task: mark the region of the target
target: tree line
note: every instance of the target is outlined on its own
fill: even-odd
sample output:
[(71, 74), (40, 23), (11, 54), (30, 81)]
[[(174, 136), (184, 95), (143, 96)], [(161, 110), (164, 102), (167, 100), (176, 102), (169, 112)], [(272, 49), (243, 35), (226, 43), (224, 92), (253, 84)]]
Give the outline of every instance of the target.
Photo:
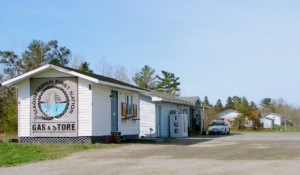
[[(287, 103), (287, 101), (282, 98), (276, 99), (267, 98), (263, 98), (259, 103), (259, 105), (257, 105), (252, 101), (249, 103), (246, 97), (229, 96), (224, 107), (220, 99), (218, 99), (215, 105), (210, 103), (207, 96), (205, 96), (203, 101), (203, 105), (210, 107), (205, 111), (205, 129), (207, 129), (209, 124), (213, 121), (217, 119), (216, 114), (221, 111), (225, 109), (232, 108), (236, 110), (240, 115), (231, 122), (232, 126), (233, 126), (237, 129), (242, 129), (242, 130), (246, 129), (245, 125), (251, 121), (252, 123), (252, 129), (257, 130), (261, 129), (262, 127), (260, 123), (259, 119), (263, 114), (270, 113), (275, 113), (279, 114), (283, 116), (283, 121), (291, 124), (295, 126), (297, 130), (300, 130), (300, 107)], [(253, 116), (258, 109), (260, 115), (257, 117)]]

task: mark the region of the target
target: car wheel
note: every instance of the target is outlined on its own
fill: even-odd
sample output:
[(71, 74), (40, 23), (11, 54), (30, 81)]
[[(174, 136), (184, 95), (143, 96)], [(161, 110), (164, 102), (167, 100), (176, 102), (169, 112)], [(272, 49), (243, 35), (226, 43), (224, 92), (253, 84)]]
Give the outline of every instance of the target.
[(228, 136), (230, 133), (230, 128), (228, 131)]

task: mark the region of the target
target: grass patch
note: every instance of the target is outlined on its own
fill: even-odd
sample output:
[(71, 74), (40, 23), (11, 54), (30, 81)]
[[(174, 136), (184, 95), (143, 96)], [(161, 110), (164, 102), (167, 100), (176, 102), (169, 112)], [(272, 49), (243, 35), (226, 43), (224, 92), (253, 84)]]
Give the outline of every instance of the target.
[(27, 162), (48, 159), (52, 159), (64, 156), (71, 153), (94, 149), (113, 148), (123, 146), (120, 144), (49, 144), (24, 144), (12, 143), (8, 143), (9, 138), (2, 138), (0, 137), (3, 141), (3, 143), (0, 143), (0, 166), (4, 166), (17, 164)]

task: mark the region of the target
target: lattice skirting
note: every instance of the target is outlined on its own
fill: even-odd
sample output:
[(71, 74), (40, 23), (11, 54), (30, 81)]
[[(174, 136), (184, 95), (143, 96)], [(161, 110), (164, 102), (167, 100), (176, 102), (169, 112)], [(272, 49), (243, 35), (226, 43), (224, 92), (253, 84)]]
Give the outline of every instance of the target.
[[(85, 137), (19, 137), (19, 143), (55, 143), (72, 144), (82, 144), (101, 143), (105, 143), (105, 137), (107, 136), (89, 136)], [(137, 138), (140, 136), (136, 135), (125, 135), (121, 136), (125, 139), (128, 138)]]
[(91, 140), (92, 140), (91, 137), (20, 137), (19, 140), (20, 143), (59, 143), (72, 144), (74, 143), (79, 144), (88, 143), (92, 143)]

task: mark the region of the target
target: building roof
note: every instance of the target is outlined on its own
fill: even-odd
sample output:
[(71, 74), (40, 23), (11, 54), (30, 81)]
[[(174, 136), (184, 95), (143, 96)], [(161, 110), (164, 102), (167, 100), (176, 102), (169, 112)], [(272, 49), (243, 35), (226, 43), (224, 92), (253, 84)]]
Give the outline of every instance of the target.
[(49, 64), (45, 65), (28, 72), (13, 78), (5, 81), (0, 84), (3, 86), (10, 86), (18, 82), (36, 75), (49, 70), (52, 69), (69, 74), (71, 74), (78, 77), (89, 80), (95, 83), (101, 84), (114, 87), (122, 88), (130, 90), (137, 91), (145, 93), (149, 93), (150, 91), (130, 84), (111, 78), (91, 73), (84, 72), (76, 69)]
[(194, 96), (190, 97), (178, 97), (184, 100), (189, 101), (193, 103), (196, 103), (199, 99), (199, 102), (201, 102), (200, 98), (197, 96)]
[(282, 117), (282, 115), (274, 113), (265, 113), (267, 114), (263, 114), (263, 116), (274, 115), (280, 117)]
[(261, 117), (269, 120), (275, 120), (275, 119), (267, 117), (268, 116), (263, 116)]
[(153, 90), (152, 90), (150, 94), (143, 94), (150, 97), (152, 97), (153, 102), (154, 101), (161, 101), (173, 103), (182, 104), (193, 106), (195, 105), (189, 101), (185, 100), (182, 99), (177, 96), (171, 94), (160, 92)]
[[(253, 114), (253, 117), (258, 117), (260, 112), (258, 111), (260, 110), (252, 110), (250, 111), (246, 111), (249, 113)], [(217, 112), (218, 113), (226, 110), (229, 109), (236, 110), (234, 111), (238, 112), (235, 108), (229, 107), (227, 108), (226, 108), (222, 110)]]
[(258, 117), (260, 112), (258, 111), (260, 110), (254, 110), (250, 111), (246, 111), (248, 112), (252, 114), (253, 114), (254, 117)]

